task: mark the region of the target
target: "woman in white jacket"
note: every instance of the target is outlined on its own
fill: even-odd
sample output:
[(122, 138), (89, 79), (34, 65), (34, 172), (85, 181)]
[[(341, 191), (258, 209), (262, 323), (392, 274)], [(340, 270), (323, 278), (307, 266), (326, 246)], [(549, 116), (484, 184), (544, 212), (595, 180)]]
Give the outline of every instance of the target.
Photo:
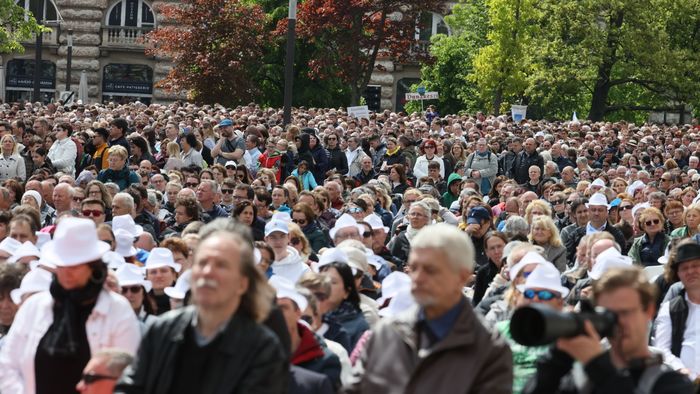
[(83, 369), (93, 354), (104, 348), (119, 348), (134, 355), (141, 340), (138, 321), (128, 302), (122, 296), (105, 289), (104, 284), (107, 274), (107, 268), (100, 258), (110, 248), (108, 244), (99, 241), (94, 223), (89, 219), (67, 218), (58, 223), (54, 240), (46, 244), (42, 250), (42, 260), (57, 266), (49, 291), (40, 293), (30, 298), (20, 308), (0, 352), (0, 393), (74, 393), (76, 385), (81, 379)]
[(424, 177), (428, 176), (428, 166), (430, 161), (435, 161), (439, 163), (440, 167), (440, 174), (441, 178), (445, 179), (445, 172), (443, 160), (436, 155), (437, 149), (437, 143), (433, 140), (426, 140), (421, 146), (421, 152), (424, 154), (417, 158), (413, 170), (413, 174), (417, 181)]
[(77, 154), (77, 145), (71, 140), (70, 136), (72, 132), (72, 126), (67, 123), (61, 123), (54, 127), (56, 139), (49, 150), (48, 156), (56, 170), (72, 176), (75, 176), (75, 165)]

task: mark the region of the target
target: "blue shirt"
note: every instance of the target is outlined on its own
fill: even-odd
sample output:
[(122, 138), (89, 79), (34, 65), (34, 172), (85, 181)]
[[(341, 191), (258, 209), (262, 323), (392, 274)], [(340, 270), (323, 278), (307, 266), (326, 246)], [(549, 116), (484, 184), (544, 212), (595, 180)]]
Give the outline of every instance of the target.
[(422, 308), (419, 312), (418, 321), (424, 324), (427, 330), (426, 334), (432, 339), (432, 343), (438, 342), (444, 339), (448, 335), (455, 323), (466, 301), (464, 297), (461, 297), (460, 301), (443, 315), (434, 319), (427, 319), (424, 311)]
[(604, 223), (600, 228), (596, 228), (592, 226), (590, 222), (588, 222), (586, 226), (586, 235), (593, 234), (591, 233), (601, 232), (605, 230), (607, 223)]

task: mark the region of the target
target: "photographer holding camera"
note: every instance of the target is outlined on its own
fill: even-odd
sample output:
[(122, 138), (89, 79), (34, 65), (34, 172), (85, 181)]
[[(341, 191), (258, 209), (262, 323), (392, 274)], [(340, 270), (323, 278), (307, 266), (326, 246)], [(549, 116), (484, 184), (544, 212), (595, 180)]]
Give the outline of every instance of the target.
[[(559, 338), (552, 350), (537, 361), (537, 372), (526, 385), (523, 393), (639, 393), (668, 394), (694, 393), (694, 387), (687, 377), (662, 364), (662, 356), (651, 352), (648, 345), (649, 329), (655, 310), (656, 288), (647, 279), (641, 269), (635, 268), (609, 270), (593, 284), (593, 299), (596, 304), (616, 314), (617, 320), (613, 335), (608, 337), (610, 347), (607, 351), (601, 343), (601, 338), (591, 322), (585, 320), (585, 334), (570, 338)], [(575, 361), (581, 364), (585, 373), (585, 379), (579, 379), (574, 367)]]

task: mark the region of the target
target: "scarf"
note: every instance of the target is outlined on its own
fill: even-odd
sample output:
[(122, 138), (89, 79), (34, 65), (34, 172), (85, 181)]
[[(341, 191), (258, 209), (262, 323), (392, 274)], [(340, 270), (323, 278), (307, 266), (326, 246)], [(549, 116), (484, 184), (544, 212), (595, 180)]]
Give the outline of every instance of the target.
[(387, 156), (392, 156), (396, 154), (400, 150), (400, 146), (397, 145), (394, 149), (391, 150), (387, 150), (386, 153)]
[(409, 245), (412, 241), (412, 240), (419, 231), (419, 230), (414, 228), (409, 224), (406, 230), (405, 229), (406, 238), (408, 239), (409, 243)]
[(106, 270), (93, 269), (93, 273), (87, 284), (82, 288), (70, 290), (65, 290), (58, 282), (55, 275), (49, 288), (54, 301), (53, 311), (54, 319), (43, 340), (45, 349), (49, 355), (75, 355), (78, 351), (77, 336), (75, 331), (77, 327), (85, 322), (80, 320), (80, 315), (89, 316), (103, 287), (106, 276)]
[(355, 318), (360, 312), (350, 301), (344, 300), (335, 310), (328, 312), (323, 316), (322, 320), (325, 322), (334, 321), (341, 324), (345, 322), (349, 321)]

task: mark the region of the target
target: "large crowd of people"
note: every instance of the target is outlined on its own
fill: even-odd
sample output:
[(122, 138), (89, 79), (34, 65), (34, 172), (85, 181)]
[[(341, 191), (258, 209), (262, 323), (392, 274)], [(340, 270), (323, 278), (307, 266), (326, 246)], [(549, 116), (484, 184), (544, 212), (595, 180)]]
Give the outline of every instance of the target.
[[(440, 115), (432, 105), (423, 113), (409, 114), (384, 111), (357, 119), (341, 109), (297, 108), (289, 125), (283, 125), (282, 110), (251, 105), (234, 108), (178, 102), (148, 105), (136, 104), (0, 104), (0, 393), (336, 393), (633, 393), (696, 393), (700, 369), (700, 195), (700, 127), (697, 122), (677, 126), (613, 122), (513, 120), (506, 115)], [(616, 317), (613, 333), (601, 333), (588, 321), (580, 334), (537, 347), (518, 342), (510, 329), (515, 310), (532, 305), (567, 314), (602, 306)]]

